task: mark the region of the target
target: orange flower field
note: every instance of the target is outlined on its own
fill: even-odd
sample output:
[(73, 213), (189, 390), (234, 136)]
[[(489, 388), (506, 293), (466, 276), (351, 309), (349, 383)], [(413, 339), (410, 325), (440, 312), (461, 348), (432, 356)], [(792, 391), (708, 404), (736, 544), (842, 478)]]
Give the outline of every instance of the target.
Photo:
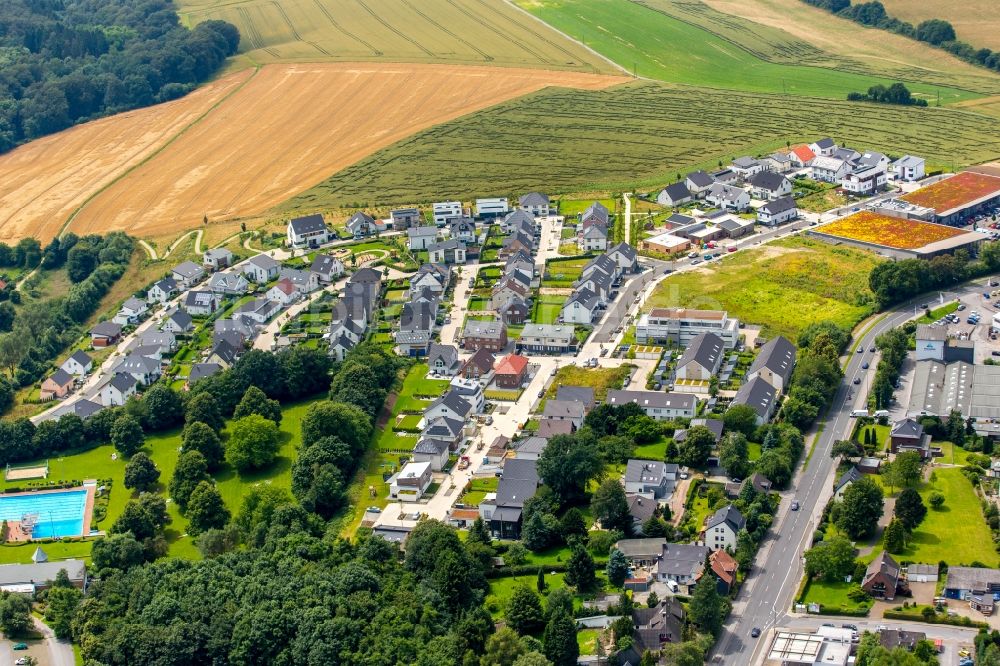
[(913, 204), (933, 209), (940, 214), (976, 200), (994, 192), (1000, 192), (1000, 178), (983, 174), (966, 171), (900, 197), (903, 200)]
[(965, 232), (958, 229), (936, 224), (892, 217), (869, 211), (863, 211), (817, 228), (818, 233), (900, 249), (916, 249), (932, 243), (960, 235)]

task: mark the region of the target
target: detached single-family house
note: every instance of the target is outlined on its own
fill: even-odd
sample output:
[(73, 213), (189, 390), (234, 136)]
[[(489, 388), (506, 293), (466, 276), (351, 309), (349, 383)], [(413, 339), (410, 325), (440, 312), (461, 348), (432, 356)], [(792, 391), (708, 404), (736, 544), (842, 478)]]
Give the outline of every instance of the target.
[(554, 400), (546, 400), (544, 409), (542, 413), (542, 417), (551, 421), (563, 421), (571, 423), (574, 430), (579, 429), (583, 424), (584, 419), (586, 415), (584, 405), (576, 401)]
[(884, 188), (887, 181), (887, 174), (885, 168), (873, 167), (858, 168), (849, 173), (844, 175), (840, 181), (841, 187), (846, 191), (858, 195), (870, 195)]
[(818, 156), (813, 160), (811, 165), (812, 175), (815, 180), (831, 183), (840, 183), (845, 176), (853, 170), (849, 161), (830, 156)]
[(411, 278), (409, 282), (411, 293), (416, 293), (425, 288), (439, 294), (443, 292), (447, 287), (450, 281), (451, 272), (449, 268), (443, 265), (427, 264), (423, 264)]
[(542, 437), (534, 436), (518, 441), (515, 446), (516, 456), (519, 459), (538, 460), (547, 446), (548, 440)]
[(600, 300), (595, 293), (586, 287), (580, 287), (574, 291), (570, 297), (564, 304), (560, 312), (560, 318), (562, 322), (583, 324), (588, 326), (592, 324), (600, 306)]
[(638, 390), (640, 391), (611, 389), (607, 392), (605, 403), (615, 405), (623, 405), (631, 402), (639, 405), (647, 415), (656, 420), (672, 420), (678, 418), (694, 418), (698, 400), (696, 396), (691, 394)]
[(760, 425), (770, 420), (774, 412), (777, 402), (778, 391), (762, 377), (758, 376), (742, 384), (737, 391), (731, 405), (748, 405), (757, 413), (757, 424)]
[(60, 368), (41, 383), (40, 396), (41, 400), (50, 400), (56, 398), (62, 398), (66, 396), (72, 388), (75, 380), (74, 376)]
[(161, 330), (175, 334), (182, 334), (190, 332), (194, 328), (192, 316), (186, 311), (182, 309), (175, 309), (165, 317), (161, 326)]
[(400, 330), (393, 333), (393, 338), (396, 345), (397, 353), (402, 356), (411, 357), (420, 357), (425, 356), (429, 348), (431, 340), (431, 335), (430, 331), (424, 330), (416, 330), (406, 331)]
[(280, 270), (279, 277), (283, 279), (287, 279), (300, 293), (305, 294), (311, 293), (319, 288), (319, 276), (314, 272), (290, 268)]
[(488, 495), (486, 500), (480, 503), (480, 516), (489, 523), (491, 533), (496, 537), (506, 539), (518, 539), (521, 535), (523, 506), (526, 501), (535, 495), (540, 481), (534, 460), (519, 458), (505, 460), (502, 475), (495, 494)]
[(675, 207), (691, 201), (693, 197), (684, 180), (671, 184), (662, 189), (658, 194), (656, 200), (658, 204), (666, 206)]
[(676, 368), (676, 378), (680, 380), (708, 381), (718, 372), (725, 354), (725, 344), (720, 337), (712, 333), (700, 333), (690, 342), (678, 362)]
[(68, 359), (61, 364), (60, 369), (71, 375), (78, 376), (85, 375), (91, 371), (93, 364), (91, 357), (81, 350), (76, 350)]
[(757, 219), (758, 223), (770, 227), (775, 227), (793, 220), (799, 216), (795, 199), (791, 197), (784, 197), (773, 201), (770, 201), (757, 209)]
[(429, 421), (425, 419), (424, 427), (420, 434), (422, 438), (434, 439), (446, 442), (452, 452), (458, 451), (464, 439), (465, 424), (463, 421), (444, 417), (439, 417)]
[(448, 235), (450, 239), (462, 241), (467, 244), (471, 244), (475, 243), (477, 238), (475, 220), (465, 217), (459, 217), (448, 222)]
[(519, 197), (519, 208), (530, 213), (534, 216), (548, 216), (550, 213), (550, 200), (549, 196), (539, 192), (530, 192)]
[(792, 184), (790, 180), (781, 174), (770, 171), (762, 171), (753, 175), (749, 181), (753, 197), (758, 199), (773, 200), (790, 195), (792, 191)]
[(518, 349), (535, 353), (556, 354), (561, 354), (575, 347), (574, 327), (569, 325), (536, 324), (532, 323), (525, 325), (517, 342)]
[(706, 521), (705, 528), (703, 532), (703, 540), (706, 546), (718, 550), (735, 550), (737, 543), (737, 537), (740, 530), (744, 529), (746, 523), (745, 519), (735, 506), (731, 504), (720, 509)]
[(678, 468), (676, 464), (657, 461), (630, 459), (627, 463), (623, 479), (626, 493), (651, 496), (655, 499), (669, 498), (673, 493), (678, 474)]
[(478, 217), (486, 219), (491, 219), (505, 215), (510, 212), (508, 199), (504, 197), (492, 197), (490, 198), (480, 198), (475, 200), (476, 213)]
[(160, 361), (153, 358), (133, 353), (126, 357), (115, 366), (114, 372), (119, 374), (123, 373), (128, 374), (135, 378), (138, 383), (143, 386), (147, 386), (158, 380), (162, 373), (162, 367)]
[(205, 275), (204, 268), (190, 261), (185, 261), (173, 268), (171, 272), (171, 276), (176, 282), (178, 286), (181, 290), (187, 290), (202, 279)]
[(273, 285), (266, 293), (266, 298), (283, 306), (286, 306), (299, 299), (301, 295), (289, 279), (283, 278)]
[(530, 308), (527, 302), (523, 299), (519, 297), (513, 297), (497, 309), (497, 313), (505, 324), (509, 325), (522, 325), (528, 317), (530, 312)]
[(625, 242), (621, 242), (611, 247), (605, 255), (617, 265), (620, 272), (625, 274), (638, 273), (640, 268), (638, 260), (638, 255), (634, 247)]
[(703, 573), (710, 549), (703, 545), (668, 543), (663, 545), (660, 555), (657, 559), (655, 569), (657, 580), (664, 583), (671, 582), (685, 586), (692, 586)]
[(746, 377), (748, 381), (758, 377), (762, 378), (774, 387), (779, 393), (783, 393), (789, 387), (797, 353), (795, 346), (787, 339), (782, 336), (777, 336), (764, 344), (748, 370)]
[(596, 200), (585, 210), (579, 216), (579, 222), (582, 228), (585, 229), (592, 225), (596, 224), (607, 228), (610, 223), (610, 212), (606, 206)]
[(622, 553), (626, 558), (630, 566), (634, 568), (648, 567), (656, 563), (666, 543), (666, 538), (642, 538), (622, 539), (615, 543), (614, 548)]
[(441, 417), (457, 420), (463, 422), (468, 418), (472, 411), (472, 405), (466, 400), (455, 390), (451, 389), (432, 403), (424, 412), (424, 422), (429, 423)]
[(217, 270), (231, 266), (233, 262), (233, 255), (231, 251), (225, 248), (214, 248), (208, 250), (203, 253), (203, 265), (208, 269), (213, 270)]
[(560, 384), (557, 389), (556, 400), (573, 401), (579, 402), (584, 405), (585, 411), (589, 411), (595, 407), (596, 401), (593, 387)]
[(307, 216), (291, 219), (287, 226), (287, 239), (290, 246), (315, 248), (336, 238), (336, 234), (332, 233), (319, 213)]
[(852, 466), (842, 474), (834, 484), (834, 498), (839, 501), (843, 499), (844, 494), (851, 485), (863, 476), (856, 466)]
[(138, 337), (141, 348), (157, 348), (159, 356), (171, 354), (177, 350), (177, 342), (176, 337), (172, 332), (164, 331), (148, 330)]
[(201, 379), (216, 374), (222, 370), (222, 366), (216, 363), (194, 363), (191, 367), (186, 384), (189, 386)]
[(743, 211), (750, 205), (750, 196), (746, 191), (741, 188), (723, 184), (717, 182), (710, 187), (706, 196), (706, 201), (723, 210), (734, 211)]
[(436, 264), (462, 264), (466, 263), (466, 246), (465, 242), (455, 239), (451, 239), (446, 241), (435, 243), (427, 247), (430, 262)]
[(427, 362), (431, 371), (436, 372), (440, 375), (451, 377), (457, 374), (461, 365), (456, 347), (452, 345), (432, 343), (427, 355)]
[(803, 145), (799, 145), (791, 148), (789, 155), (793, 167), (802, 168), (809, 166), (816, 155), (809, 146)]
[(507, 345), (508, 341), (506, 325), (502, 322), (494, 321), (493, 322), (470, 320), (466, 323), (462, 336), (462, 347), (467, 350), (477, 350), (484, 349), (495, 352), (502, 351)]
[(429, 463), (433, 471), (438, 472), (442, 471), (447, 464), (451, 450), (447, 441), (423, 437), (417, 441), (412, 451), (412, 460), (416, 463)]
[(153, 284), (147, 292), (147, 301), (150, 303), (165, 303), (178, 293), (179, 289), (176, 281), (171, 276), (160, 280)]
[(741, 156), (732, 161), (731, 168), (741, 180), (746, 181), (756, 174), (765, 171), (767, 167), (765, 163), (748, 156)]
[(242, 350), (237, 346), (226, 340), (219, 340), (214, 346), (207, 357), (206, 362), (219, 365), (224, 368), (229, 368), (236, 362), (239, 357)]
[(212, 292), (222, 295), (241, 295), (245, 294), (249, 286), (248, 282), (242, 274), (234, 273), (214, 273), (209, 281), (208, 287)]
[(490, 376), (493, 370), (495, 359), (494, 354), (489, 350), (485, 348), (480, 348), (467, 360), (462, 365), (458, 374), (465, 379), (476, 380), (482, 380)]
[(345, 224), (346, 229), (355, 239), (375, 235), (379, 230), (379, 225), (373, 217), (362, 211), (357, 211), (349, 218)]
[(317, 254), (314, 259), (308, 271), (316, 276), (318, 284), (330, 284), (337, 278), (341, 276), (345, 273), (345, 267), (342, 261), (338, 258), (325, 254)]
[(140, 319), (149, 309), (148, 304), (134, 297), (130, 297), (122, 305), (120, 309), (113, 318), (112, 321), (123, 326), (137, 323)]
[(395, 209), (390, 211), (390, 220), (392, 225), (392, 229), (396, 231), (407, 230), (412, 226), (421, 224), (421, 215), (419, 209), (415, 208), (404, 208), (402, 209)]
[(901, 581), (905, 584), (905, 580), (901, 579), (901, 570), (899, 564), (883, 549), (869, 565), (861, 583), (861, 588), (874, 598), (888, 601), (892, 601), (899, 590)]
[(243, 266), (243, 274), (251, 281), (258, 284), (264, 284), (278, 277), (281, 266), (279, 262), (267, 254), (258, 254), (247, 261)]
[(97, 323), (90, 331), (92, 348), (103, 348), (111, 345), (117, 343), (121, 336), (122, 332), (122, 325), (109, 321)]
[(528, 360), (525, 356), (514, 354), (508, 354), (497, 363), (494, 373), (495, 382), (497, 387), (504, 388), (511, 388), (515, 389), (520, 387), (527, 377)]
[(186, 294), (183, 307), (189, 315), (196, 316), (206, 316), (212, 314), (219, 307), (221, 300), (219, 295), (210, 291), (190, 291)]
[(584, 252), (602, 251), (607, 248), (608, 233), (606, 226), (599, 224), (592, 224), (582, 231), (579, 237), (578, 245)]
[(137, 390), (138, 382), (132, 375), (125, 373), (117, 373), (100, 390), (100, 399), (102, 404), (107, 407), (124, 405), (128, 398), (135, 394)]
[(436, 226), (440, 227), (445, 225), (449, 219), (462, 216), (464, 212), (460, 201), (449, 201), (447, 202), (437, 202), (432, 204), (432, 212), (433, 220)]
[(785, 152), (775, 152), (768, 156), (764, 161), (767, 169), (780, 174), (791, 171), (794, 166), (791, 156)]
[(896, 180), (910, 182), (921, 180), (925, 175), (925, 162), (924, 158), (909, 155), (905, 155), (891, 164), (891, 168)]
[(430, 462), (409, 462), (399, 472), (390, 479), (390, 497), (402, 501), (416, 501), (420, 499), (432, 483), (432, 468)]
[(411, 251), (416, 251), (425, 250), (437, 242), (438, 229), (434, 226), (415, 226), (407, 229), (408, 247)]
[(837, 148), (837, 144), (833, 139), (828, 137), (819, 140), (813, 143), (808, 146), (812, 153), (816, 156), (827, 156), (832, 155)]
[(930, 459), (931, 455), (930, 442), (931, 436), (924, 432), (922, 424), (910, 418), (906, 418), (895, 423), (890, 431), (889, 440), (889, 445), (891, 453), (898, 453), (912, 451), (919, 453), (924, 460)]
[(684, 183), (690, 194), (695, 198), (702, 200), (710, 187), (715, 183), (715, 179), (710, 175), (704, 171), (700, 170), (687, 174)]
[(234, 315), (249, 319), (258, 324), (264, 324), (274, 316), (281, 308), (281, 303), (265, 298), (255, 298), (244, 303), (237, 308)]

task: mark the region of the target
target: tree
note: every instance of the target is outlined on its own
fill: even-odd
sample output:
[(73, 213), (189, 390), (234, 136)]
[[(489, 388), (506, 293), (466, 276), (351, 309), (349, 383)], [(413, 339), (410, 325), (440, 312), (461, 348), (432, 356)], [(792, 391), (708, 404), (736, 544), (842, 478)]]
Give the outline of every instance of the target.
[(849, 440), (836, 440), (831, 448), (830, 454), (833, 459), (839, 456), (847, 458), (855, 457), (859, 456), (859, 452), (857, 444)]
[(0, 331), (10, 331), (13, 327), (14, 321), (16, 316), (16, 312), (14, 306), (8, 302), (0, 303)]
[(0, 596), (0, 628), (7, 637), (19, 636), (25, 633), (33, 626), (31, 618), (31, 603), (27, 598), (17, 593), (3, 592)]
[(203, 422), (195, 421), (186, 426), (183, 433), (183, 451), (197, 451), (203, 455), (210, 471), (218, 470), (224, 459), (225, 451), (218, 435), (210, 426)]
[(513, 662), (512, 666), (551, 666), (551, 662), (547, 659), (545, 655), (537, 651), (533, 650), (520, 656)]
[(695, 641), (685, 641), (683, 642), (666, 644), (661, 651), (661, 657), (665, 663), (674, 666), (703, 666), (705, 659), (704, 652)]
[(594, 494), (591, 504), (592, 511), (595, 517), (605, 529), (616, 529), (627, 535), (631, 534), (633, 520), (629, 511), (628, 501), (625, 494), (624, 488), (617, 478), (610, 478), (603, 481)]
[(583, 544), (578, 542), (572, 549), (565, 576), (566, 583), (584, 591), (591, 590), (596, 585), (595, 565), (593, 559)]
[(623, 553), (619, 550), (615, 548), (610, 555), (607, 566), (607, 576), (610, 583), (616, 587), (622, 587), (628, 575), (628, 563)]
[(324, 401), (311, 404), (302, 422), (302, 446), (307, 447), (323, 437), (335, 436), (348, 445), (356, 456), (364, 451), (371, 437), (372, 429), (371, 421), (367, 414), (355, 406)]
[(668, 537), (672, 532), (666, 522), (658, 516), (653, 515), (644, 522), (642, 526), (642, 535), (647, 538), (653, 538)]
[(72, 621), (82, 597), (82, 591), (71, 586), (69, 587), (53, 587), (49, 589), (46, 596), (45, 619), (47, 624), (51, 627), (57, 638), (62, 639), (68, 639), (72, 637)]
[(837, 525), (847, 536), (854, 540), (862, 539), (873, 534), (884, 511), (882, 490), (874, 481), (867, 477), (863, 477), (849, 486), (845, 492), (840, 508), (840, 515)]
[(569, 615), (573, 615), (574, 605), (574, 595), (569, 589), (564, 587), (553, 589), (546, 598), (546, 620), (550, 619), (558, 613), (563, 612)]
[(511, 627), (502, 627), (487, 639), (484, 653), (479, 662), (480, 666), (511, 666), (517, 658), (525, 654), (525, 649), (517, 633)]
[(897, 454), (890, 467), (890, 475), (892, 479), (889, 484), (893, 487), (900, 487), (909, 486), (918, 481), (921, 475), (922, 467), (922, 461), (920, 453), (913, 451), (905, 451)]
[(486, 545), (491, 544), (492, 540), (488, 529), (481, 516), (476, 518), (476, 519), (470, 528), (467, 537), (467, 543), (480, 543)]
[(806, 562), (805, 567), (806, 572), (809, 577), (817, 577), (829, 582), (841, 581), (847, 575), (853, 572), (855, 560), (855, 549), (850, 540), (838, 536), (821, 542), (804, 553)]
[[(514, 566), (518, 566), (522, 564), (526, 561), (528, 552), (524, 545), (517, 540), (508, 546), (504, 559), (505, 563)], [(485, 546), (491, 554), (493, 552), (492, 548), (488, 543)], [(467, 544), (469, 543), (467, 539)]]
[(726, 430), (739, 432), (749, 439), (757, 428), (757, 413), (753, 408), (747, 405), (732, 405), (725, 413), (723, 417), (724, 426)]
[(146, 418), (144, 424), (147, 429), (154, 432), (169, 429), (181, 423), (184, 418), (184, 407), (181, 399), (177, 392), (164, 384), (156, 383), (147, 390), (142, 399), (145, 406)]
[(264, 418), (279, 424), (282, 418), (282, 412), (279, 401), (268, 398), (266, 394), (257, 386), (251, 385), (247, 389), (234, 412), (233, 417), (239, 419), (254, 414), (260, 415)]
[(761, 456), (756, 463), (756, 470), (771, 481), (773, 485), (779, 488), (785, 487), (791, 479), (792, 475), (792, 471), (790, 457), (787, 451), (781, 447), (763, 452)]
[(746, 436), (736, 430), (725, 434), (721, 441), (719, 458), (720, 464), (726, 471), (730, 478), (745, 478), (750, 470), (748, 446)]
[[(336, 437), (328, 436), (315, 442), (300, 452), (292, 467), (292, 491), (306, 509), (328, 518), (344, 503), (344, 476), (353, 470), (355, 462), (349, 447)], [(486, 539), (482, 544), (489, 544), (489, 538), (487, 533)]]
[(110, 533), (115, 534), (131, 533), (137, 540), (142, 541), (156, 536), (157, 526), (154, 518), (143, 504), (136, 500), (130, 500), (125, 506), (122, 512), (115, 521), (110, 529)]
[(705, 426), (700, 425), (689, 428), (683, 441), (678, 444), (679, 459), (682, 465), (699, 468), (706, 464), (715, 444), (715, 438), (711, 430)]
[(558, 535), (552, 530), (545, 518), (549, 516), (558, 527), (558, 521), (555, 520), (554, 516), (539, 511), (532, 514), (523, 525), (522, 530), (522, 542), (528, 549), (534, 552), (538, 552), (552, 545)]
[(536, 631), (543, 626), (543, 613), (539, 595), (525, 585), (516, 585), (506, 608), (505, 615), (507, 625), (522, 635), (532, 633)]
[(909, 531), (914, 530), (922, 521), (926, 515), (927, 509), (922, 500), (918, 492), (912, 488), (905, 488), (900, 494), (896, 501), (894, 511), (895, 517), (899, 519), (903, 526)]
[(705, 575), (697, 583), (688, 608), (688, 619), (702, 631), (717, 636), (722, 626), (724, 607), (724, 601), (718, 592), (715, 576)]
[(585, 430), (572, 435), (559, 435), (552, 437), (537, 461), (537, 469), (540, 477), (546, 479), (546, 483), (564, 504), (570, 501), (583, 497), (587, 482), (601, 474), (603, 467), (594, 437)]
[(654, 608), (658, 605), (660, 601), (655, 591), (651, 591), (647, 597), (647, 608)]
[(936, 46), (944, 42), (952, 42), (956, 40), (956, 34), (952, 25), (947, 21), (939, 19), (930, 19), (922, 22), (916, 27), (915, 35), (917, 40), (927, 42)]
[(200, 392), (188, 401), (185, 411), (185, 421), (186, 427), (195, 422), (204, 423), (217, 433), (221, 431), (225, 425), (218, 402), (211, 393)]
[(929, 497), (929, 501), (932, 508), (936, 510), (940, 510), (944, 506), (945, 502), (945, 497), (941, 492), (933, 491)]
[(111, 428), (110, 435), (111, 442), (117, 451), (125, 457), (129, 457), (138, 452), (144, 444), (145, 437), (139, 422), (129, 414), (122, 414), (115, 421)]
[(586, 537), (588, 532), (587, 526), (582, 512), (577, 507), (570, 507), (564, 514), (560, 521), (560, 529), (563, 539), (568, 542), (573, 538), (578, 537)]
[(207, 463), (203, 455), (196, 451), (185, 451), (180, 456), (173, 476), (169, 484), (169, 493), (174, 502), (180, 507), (182, 511), (186, 508), (189, 499), (199, 482), (211, 480), (207, 473)]
[(235, 420), (232, 424), (230, 437), (226, 447), (226, 459), (241, 473), (265, 467), (273, 462), (280, 447), (280, 433), (275, 423), (257, 414), (251, 415)]
[(901, 520), (893, 518), (885, 529), (884, 536), (884, 543), (887, 551), (894, 554), (902, 552), (905, 548), (906, 543), (907, 531)]
[(386, 392), (385, 388), (380, 385), (376, 372), (359, 361), (348, 360), (334, 377), (331, 384), (330, 397), (332, 401), (354, 405), (366, 412), (370, 417), (374, 418), (384, 403)]
[(142, 452), (139, 452), (134, 454), (125, 467), (124, 476), (124, 484), (126, 488), (142, 491), (149, 490), (157, 484), (160, 476), (160, 471), (148, 455)]
[(196, 535), (209, 529), (219, 529), (225, 526), (231, 516), (223, 501), (219, 492), (213, 483), (209, 481), (201, 481), (195, 488), (190, 497), (186, 509), (186, 515), (189, 520), (189, 533)]
[(536, 578), (536, 589), (539, 594), (543, 593), (546, 586), (543, 567), (539, 567)]
[(119, 534), (112, 534), (94, 542), (91, 555), (92, 563), (95, 571), (100, 572), (111, 569), (123, 571), (143, 563), (145, 559), (145, 553), (143, 547), (131, 534), (123, 533)]
[(543, 639), (545, 656), (556, 666), (576, 666), (579, 656), (579, 648), (576, 637), (576, 628), (575, 623), (571, 617), (564, 613), (559, 613), (549, 621), (545, 628)]

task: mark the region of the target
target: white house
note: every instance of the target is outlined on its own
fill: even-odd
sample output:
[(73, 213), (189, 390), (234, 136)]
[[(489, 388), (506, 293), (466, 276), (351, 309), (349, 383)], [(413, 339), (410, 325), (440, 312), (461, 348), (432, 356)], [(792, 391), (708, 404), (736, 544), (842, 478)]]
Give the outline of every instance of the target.
[(744, 210), (749, 206), (751, 197), (746, 191), (741, 188), (719, 183), (715, 183), (710, 187), (706, 196), (706, 201), (723, 210), (738, 211)]
[(814, 180), (832, 183), (839, 183), (852, 169), (850, 162), (833, 157), (822, 156), (818, 156), (812, 161), (811, 168)]
[(190, 291), (186, 294), (183, 307), (189, 315), (198, 316), (206, 316), (212, 314), (219, 306), (221, 299), (219, 295), (209, 291)]
[(732, 161), (731, 170), (736, 173), (739, 178), (745, 181), (756, 174), (766, 170), (767, 164), (749, 156), (741, 156)]
[(315, 214), (292, 219), (287, 224), (287, 239), (290, 246), (297, 247), (317, 247), (328, 242), (336, 237), (328, 227), (320, 214)]
[(203, 267), (190, 261), (185, 261), (173, 268), (171, 272), (171, 276), (176, 282), (180, 289), (186, 290), (201, 280), (205, 276), (205, 271)]
[(474, 220), (464, 217), (460, 217), (450, 221), (448, 225), (448, 235), (450, 239), (459, 240), (468, 244), (475, 243), (476, 239), (476, 226)]
[(124, 373), (120, 373), (113, 376), (100, 390), (100, 402), (105, 406), (124, 405), (128, 398), (135, 394), (138, 384), (136, 380), (132, 375)]
[(710, 187), (715, 183), (715, 179), (710, 175), (704, 171), (697, 171), (687, 174), (684, 183), (691, 195), (696, 198), (700, 199), (704, 197)]
[(464, 242), (453, 239), (428, 246), (429, 262), (437, 264), (462, 264), (466, 262), (466, 246)]
[(830, 138), (823, 138), (809, 145), (810, 150), (817, 156), (827, 156), (832, 155), (837, 148), (836, 143)]
[(845, 191), (860, 195), (870, 195), (884, 188), (887, 181), (887, 174), (885, 169), (875, 166), (856, 170), (847, 174), (841, 179), (840, 184)]
[(530, 192), (519, 197), (519, 208), (528, 212), (535, 216), (548, 216), (550, 213), (550, 198), (545, 194), (538, 192)]
[(286, 306), (300, 298), (300, 293), (292, 282), (285, 277), (276, 283), (266, 292), (266, 298), (282, 305)]
[(317, 254), (314, 259), (308, 271), (317, 276), (317, 284), (330, 284), (338, 277), (345, 273), (345, 267), (343, 263), (339, 258), (324, 254)]
[(279, 277), (290, 281), (300, 293), (305, 294), (311, 293), (319, 288), (319, 278), (317, 274), (310, 271), (299, 270), (297, 269), (285, 268), (280, 271)]
[(696, 396), (692, 394), (674, 393), (658, 391), (652, 391), (608, 390), (605, 402), (612, 405), (623, 405), (629, 403), (634, 403), (639, 405), (647, 415), (656, 420), (670, 420), (678, 418), (694, 418), (698, 401)]
[(438, 418), (442, 417), (459, 420), (464, 422), (472, 411), (472, 406), (454, 390), (450, 390), (446, 393), (437, 399), (424, 411), (424, 422), (429, 423)]
[(410, 227), (407, 231), (408, 243), (408, 248), (412, 251), (426, 250), (429, 246), (434, 244), (437, 240), (438, 228), (431, 226), (427, 226)]
[(600, 300), (595, 293), (586, 287), (581, 287), (573, 292), (569, 299), (564, 304), (560, 313), (561, 320), (565, 323), (576, 323), (590, 326), (599, 308)]
[(757, 220), (760, 224), (771, 227), (777, 226), (795, 219), (798, 215), (797, 206), (794, 198), (790, 197), (785, 197), (769, 202), (757, 209)]
[(362, 211), (358, 211), (351, 216), (345, 224), (347, 230), (355, 239), (370, 236), (375, 234), (380, 230), (379, 225), (373, 217)]
[(178, 293), (178, 286), (176, 281), (171, 277), (167, 277), (155, 283), (147, 292), (147, 301), (150, 303), (165, 303)]
[(281, 308), (281, 303), (265, 298), (257, 298), (246, 302), (240, 306), (235, 310), (234, 315), (238, 315), (251, 320), (260, 324), (264, 324), (274, 316)]
[(432, 467), (430, 462), (412, 462), (405, 465), (390, 481), (390, 497), (402, 501), (416, 501), (420, 499), (432, 482)]
[(891, 168), (896, 180), (911, 182), (922, 179), (925, 175), (925, 162), (924, 158), (908, 155), (906, 155), (892, 163)]
[(136, 298), (132, 297), (125, 301), (118, 312), (112, 319), (113, 322), (123, 326), (136, 323), (148, 310), (148, 304)]
[(214, 273), (209, 281), (208, 286), (211, 291), (218, 294), (227, 295), (241, 295), (246, 293), (249, 283), (243, 275), (238, 273)]
[(507, 198), (495, 198), (480, 198), (476, 200), (476, 212), (478, 217), (485, 218), (492, 218), (506, 215), (510, 210)]
[(608, 234), (605, 226), (598, 224), (593, 224), (583, 231), (580, 237), (579, 244), (580, 248), (586, 252), (599, 251), (603, 251), (607, 249), (607, 240)]
[(161, 362), (152, 357), (142, 356), (136, 353), (127, 356), (116, 365), (114, 369), (114, 373), (123, 373), (131, 375), (141, 385), (146, 386), (151, 384), (157, 380), (162, 374)]
[(781, 174), (770, 171), (762, 171), (751, 176), (749, 183), (751, 187), (752, 196), (757, 199), (772, 200), (790, 195), (792, 191), (792, 184), (790, 180)]
[(433, 219), (436, 226), (444, 226), (450, 218), (463, 216), (463, 210), (461, 202), (457, 201), (449, 201), (447, 202), (440, 202), (434, 203), (432, 209)]
[(258, 254), (247, 261), (243, 266), (243, 274), (250, 280), (258, 284), (264, 284), (276, 278), (282, 264), (267, 254)]
[(163, 331), (178, 334), (186, 333), (193, 329), (193, 321), (190, 314), (184, 310), (180, 309), (176, 309), (165, 317), (160, 329)]
[(657, 203), (661, 205), (675, 207), (688, 202), (692, 201), (692, 194), (688, 189), (684, 181), (669, 184), (657, 194)]
[(745, 519), (739, 511), (731, 504), (720, 509), (706, 521), (704, 532), (704, 542), (706, 546), (715, 550), (727, 550), (734, 551), (736, 547), (738, 534), (745, 526)]
[(228, 267), (233, 264), (233, 255), (231, 251), (225, 248), (212, 248), (203, 253), (203, 264), (206, 268), (217, 270)]
[(86, 353), (81, 350), (77, 350), (59, 367), (70, 375), (79, 376), (89, 373), (93, 365), (92, 360)]

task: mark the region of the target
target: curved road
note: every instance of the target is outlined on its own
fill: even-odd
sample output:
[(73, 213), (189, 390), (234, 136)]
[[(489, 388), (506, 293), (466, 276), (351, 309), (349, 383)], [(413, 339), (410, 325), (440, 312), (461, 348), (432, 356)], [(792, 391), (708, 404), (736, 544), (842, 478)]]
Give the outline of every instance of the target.
[[(824, 507), (832, 493), (832, 476), (836, 469), (836, 461), (828, 455), (834, 441), (848, 437), (852, 422), (851, 409), (864, 408), (866, 376), (875, 372), (876, 364), (869, 349), (883, 332), (901, 325), (915, 316), (914, 305), (931, 301), (936, 293), (914, 299), (883, 314), (856, 341), (865, 353), (855, 353), (853, 345), (844, 370), (845, 379), (832, 400), (820, 433), (815, 438), (811, 456), (796, 475), (792, 488), (784, 492), (772, 531), (762, 544), (751, 573), (734, 603), (733, 611), (712, 651), (714, 663), (748, 665), (756, 662), (758, 652), (764, 648), (768, 629), (785, 624), (803, 573), (801, 558)], [(983, 278), (943, 294), (946, 300), (982, 292)], [(800, 511), (792, 512), (788, 508), (793, 497), (800, 502)], [(754, 627), (762, 629), (761, 639), (754, 639), (749, 635)], [(862, 377), (862, 384), (855, 392), (851, 383), (855, 377)], [(870, 361), (869, 371), (862, 370), (861, 363)]]

